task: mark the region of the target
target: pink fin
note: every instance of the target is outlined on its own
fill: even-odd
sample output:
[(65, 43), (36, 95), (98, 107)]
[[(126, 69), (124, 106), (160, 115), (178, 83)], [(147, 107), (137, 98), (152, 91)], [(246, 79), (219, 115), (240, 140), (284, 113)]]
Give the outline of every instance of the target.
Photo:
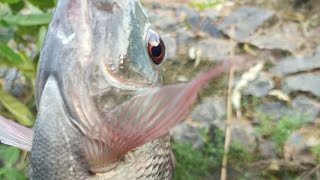
[(155, 88), (148, 90), (141, 94), (133, 97), (129, 100), (118, 106), (114, 110), (107, 114), (105, 121), (94, 127), (91, 131), (91, 139), (86, 139), (85, 143), (88, 160), (94, 172), (98, 172), (100, 167), (102, 167), (106, 164), (118, 159), (129, 151), (135, 148), (153, 140), (165, 134), (172, 128), (185, 119), (197, 97), (197, 94), (207, 82), (207, 81), (220, 75), (231, 67), (241, 62), (232, 63), (228, 62), (216, 66), (205, 73), (201, 74), (189, 83), (184, 83), (164, 86)]
[(11, 120), (9, 120), (1, 116), (0, 117), (0, 142), (4, 144), (10, 145), (30, 152), (32, 144), (33, 133), (32, 129), (23, 126)]

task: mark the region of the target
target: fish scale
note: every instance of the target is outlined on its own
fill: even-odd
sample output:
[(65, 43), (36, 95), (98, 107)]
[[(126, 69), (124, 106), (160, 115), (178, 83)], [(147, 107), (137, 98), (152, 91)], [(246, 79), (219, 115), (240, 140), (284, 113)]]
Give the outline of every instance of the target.
[(206, 73), (201, 73), (190, 82), (161, 86), (161, 65), (164, 59), (166, 49), (161, 37), (152, 27), (138, 0), (59, 0), (49, 27), (39, 60), (35, 90), (35, 97), (38, 110), (37, 119), (34, 128), (28, 128), (0, 116), (0, 141), (5, 144), (14, 146), (30, 152), (30, 159), (29, 178), (33, 180), (98, 180), (117, 179), (121, 180), (148, 179), (153, 180), (172, 179), (174, 166), (170, 144), (170, 130), (185, 119), (197, 98), (197, 93), (206, 85), (207, 81), (220, 75), (234, 65), (244, 64), (242, 59), (233, 63), (227, 61), (210, 69)]

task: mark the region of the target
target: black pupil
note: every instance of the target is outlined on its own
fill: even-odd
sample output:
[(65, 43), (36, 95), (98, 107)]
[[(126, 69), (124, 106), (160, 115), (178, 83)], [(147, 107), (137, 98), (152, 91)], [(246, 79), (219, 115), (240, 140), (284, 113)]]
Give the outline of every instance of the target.
[(152, 50), (152, 56), (157, 57), (161, 56), (162, 52), (161, 44), (160, 44), (157, 46), (152, 47), (151, 52)]

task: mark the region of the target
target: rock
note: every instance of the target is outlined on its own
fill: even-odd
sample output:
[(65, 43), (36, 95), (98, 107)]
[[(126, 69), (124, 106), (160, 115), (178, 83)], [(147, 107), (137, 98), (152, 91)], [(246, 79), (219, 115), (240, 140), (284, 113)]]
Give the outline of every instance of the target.
[(173, 36), (169, 34), (164, 34), (166, 35), (162, 35), (161, 37), (165, 45), (166, 49), (166, 58), (171, 60), (176, 59), (177, 59), (177, 43), (175, 37), (173, 37)]
[(15, 68), (11, 68), (1, 67), (0, 70), (0, 83), (3, 88), (4, 91), (8, 92), (12, 95), (17, 97), (22, 95), (24, 89), (26, 85), (26, 80), (22, 73), (17, 70), (19, 69)]
[(280, 119), (284, 114), (288, 113), (289, 109), (286, 107), (284, 103), (276, 101), (274, 101), (270, 102), (264, 103), (258, 106), (256, 111), (261, 114), (265, 115), (269, 118), (276, 121)]
[(199, 56), (200, 60), (204, 60), (209, 61), (218, 62), (230, 56), (230, 54), (233, 50), (236, 47), (237, 43), (231, 40), (218, 39), (212, 38), (208, 38), (210, 39), (205, 39), (198, 41), (198, 42), (194, 47), (197, 55)]
[(15, 31), (13, 27), (0, 27), (0, 42), (6, 42), (8, 41), (14, 37), (14, 33)]
[(224, 119), (226, 114), (225, 103), (224, 98), (213, 97), (215, 98), (209, 98), (205, 99), (202, 103), (196, 106), (190, 115), (192, 120), (184, 122), (176, 127), (171, 131), (172, 136), (174, 140), (179, 140), (192, 142), (194, 148), (201, 148), (203, 145), (203, 141), (201, 136), (199, 133), (199, 128), (208, 128), (214, 131), (211, 127), (215, 126), (220, 129), (224, 130)]
[(257, 28), (264, 24), (267, 21), (273, 17), (274, 17), (274, 13), (273, 12), (268, 10), (255, 7), (245, 6), (239, 8), (232, 12), (229, 16), (225, 17), (222, 23), (218, 25), (218, 28), (224, 33), (233, 39), (237, 41), (243, 42), (257, 30)]
[(252, 95), (258, 97), (263, 97), (267, 95), (268, 95), (269, 91), (274, 88), (274, 83), (270, 77), (265, 74), (260, 74), (257, 79), (250, 83), (249, 84), (243, 92), (244, 95)]
[(256, 147), (257, 147), (257, 141), (255, 131), (253, 127), (250, 123), (246, 122), (243, 122), (239, 120), (234, 120), (231, 125), (230, 127), (231, 129), (231, 144), (240, 144), (242, 149), (243, 149), (247, 152), (254, 152)]
[(292, 161), (300, 163), (304, 163), (308, 164), (312, 163), (316, 163), (316, 157), (310, 153), (310, 150), (314, 147), (320, 144), (320, 133), (319, 129), (315, 128), (310, 129), (308, 128), (301, 128), (303, 129), (294, 132), (290, 135), (284, 147), (284, 156), (287, 161)]
[(280, 60), (281, 61), (274, 66), (271, 70), (272, 73), (279, 76), (287, 75), (299, 72), (305, 71), (309, 71), (315, 69), (320, 68), (320, 53), (318, 52), (311, 56), (295, 57), (290, 57)]
[(6, 74), (4, 80), (5, 78), (4, 86), (3, 84), (3, 89), (8, 92), (10, 92), (11, 89), (18, 75), (18, 69), (14, 68), (11, 68), (7, 70)]
[(213, 98), (208, 98), (204, 100), (202, 104), (197, 105), (191, 113), (191, 116), (192, 120), (198, 123), (200, 127), (208, 127), (211, 125), (215, 125), (215, 126), (220, 128), (220, 129), (224, 130), (225, 126), (226, 107), (225, 100), (222, 98), (215, 97)]
[(218, 12), (214, 12), (216, 11), (210, 8), (208, 8), (203, 10), (202, 10), (198, 13), (200, 13), (200, 16), (207, 18), (205, 19), (218, 20), (220, 18), (219, 14), (216, 13)]
[(320, 112), (320, 103), (309, 98), (305, 96), (301, 95), (292, 100), (292, 107), (294, 111), (299, 112), (300, 112), (304, 121), (309, 122), (315, 122), (316, 119)]
[(185, 122), (183, 122), (171, 130), (170, 132), (173, 139), (174, 140), (191, 142), (193, 146), (193, 148), (200, 149), (202, 146), (203, 148), (203, 142), (200, 134), (198, 128), (191, 125)]
[(293, 76), (288, 77), (286, 78), (281, 82), (282, 90), (287, 93), (290, 93), (294, 91), (299, 91), (308, 92), (313, 94), (317, 96), (320, 96), (320, 74), (316, 74), (308, 73), (306, 74), (301, 74)]
[(276, 143), (272, 141), (266, 140), (260, 140), (259, 145), (259, 151), (264, 158), (266, 158), (271, 159), (269, 158), (275, 159), (277, 156), (277, 150)]
[(0, 66), (0, 78), (4, 77), (7, 71), (7, 68), (2, 66)]
[(219, 30), (217, 26), (217, 25), (212, 22), (213, 21), (212, 19), (207, 17), (203, 22), (200, 28), (200, 31), (210, 34), (213, 37), (218, 38), (222, 38), (223, 36), (223, 35)]
[(187, 55), (190, 48), (191, 48), (192, 44), (194, 44), (196, 40), (195, 39), (194, 33), (190, 31), (185, 28), (182, 28), (178, 30), (177, 31), (176, 39), (177, 43), (177, 51), (178, 55)]
[(189, 15), (187, 19), (188, 19), (188, 22), (190, 26), (191, 26), (193, 31), (196, 32), (199, 28), (201, 24), (201, 19), (199, 15), (200, 14), (193, 13)]
[(199, 25), (200, 21), (200, 17), (198, 13), (194, 9), (189, 7), (189, 6), (185, 4), (180, 4), (176, 9), (176, 13), (175, 11), (176, 18), (183, 20), (187, 20), (188, 23), (193, 27), (195, 27)]
[(253, 45), (261, 49), (279, 49), (285, 51), (294, 52), (298, 50), (302, 46), (304, 39), (303, 40), (303, 35), (300, 29), (299, 24), (291, 22), (286, 22), (288, 23), (281, 23), (280, 25), (272, 27), (271, 29), (263, 29), (262, 31), (255, 35), (253, 35), (242, 41)]
[(177, 17), (176, 19), (172, 10), (156, 9), (158, 10), (152, 10), (148, 12), (149, 18), (156, 30), (165, 30), (166, 32), (171, 31), (175, 31), (175, 30), (180, 27), (177, 25), (181, 24), (179, 23)]

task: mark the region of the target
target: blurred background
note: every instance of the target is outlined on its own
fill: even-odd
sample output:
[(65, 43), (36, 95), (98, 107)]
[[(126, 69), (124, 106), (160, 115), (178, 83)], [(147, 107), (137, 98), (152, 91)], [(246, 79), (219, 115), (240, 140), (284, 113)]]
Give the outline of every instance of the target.
[[(176, 161), (175, 180), (220, 179), (223, 156), (227, 161), (227, 179), (320, 179), (320, 38), (320, 0), (314, 0), (189, 0), (141, 0), (155, 29), (161, 34), (167, 49), (167, 60), (162, 66), (165, 84), (189, 81), (199, 72), (229, 58), (253, 58), (257, 64), (240, 71), (233, 71), (208, 84), (199, 96), (198, 101), (186, 121), (172, 131), (172, 145)], [(57, 0), (0, 0), (0, 115), (7, 117), (29, 127), (34, 124), (37, 111), (34, 100), (34, 84), (38, 59), (50, 19)], [(0, 180), (27, 179), (28, 153), (0, 144)]]

